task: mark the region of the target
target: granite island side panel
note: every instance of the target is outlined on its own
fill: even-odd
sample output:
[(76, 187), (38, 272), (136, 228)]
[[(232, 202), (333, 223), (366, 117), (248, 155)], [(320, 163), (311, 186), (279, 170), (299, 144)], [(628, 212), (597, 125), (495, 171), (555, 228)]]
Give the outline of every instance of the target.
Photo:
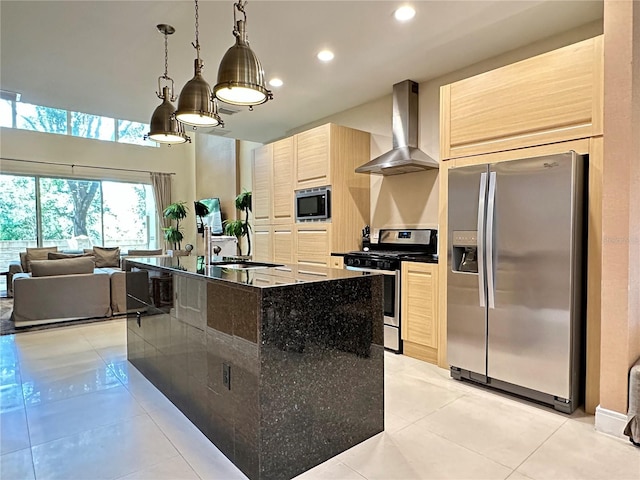
[(182, 259), (173, 259), (134, 259), (127, 262), (127, 289), (130, 300), (127, 335), (128, 357), (131, 363), (169, 398), (231, 461), (251, 479), (291, 478), (384, 430), (384, 368), (382, 276), (342, 270), (288, 266), (233, 272), (220, 266), (203, 268), (197, 258)]

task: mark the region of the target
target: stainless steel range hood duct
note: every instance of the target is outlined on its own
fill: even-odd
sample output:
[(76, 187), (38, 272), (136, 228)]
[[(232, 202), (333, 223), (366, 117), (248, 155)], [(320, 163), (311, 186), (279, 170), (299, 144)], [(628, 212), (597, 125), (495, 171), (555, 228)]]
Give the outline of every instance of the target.
[(393, 116), (392, 120), (393, 136), (393, 149), (386, 153), (357, 168), (356, 173), (391, 175), (402, 174), (439, 168), (439, 163), (418, 148), (418, 96), (419, 84), (410, 80), (406, 80), (393, 86)]

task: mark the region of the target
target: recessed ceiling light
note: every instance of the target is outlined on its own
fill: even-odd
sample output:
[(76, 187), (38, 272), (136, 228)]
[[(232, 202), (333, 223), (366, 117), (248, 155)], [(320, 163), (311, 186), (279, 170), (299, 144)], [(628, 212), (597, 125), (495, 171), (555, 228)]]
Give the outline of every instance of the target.
[(328, 50), (322, 50), (317, 54), (317, 58), (323, 62), (327, 62), (331, 61), (334, 57), (334, 53), (332, 51)]
[(269, 85), (275, 87), (279, 87), (283, 85), (283, 81), (281, 79), (277, 78), (273, 78), (269, 81)]
[(394, 14), (396, 20), (403, 22), (407, 21), (411, 19), (415, 16), (415, 9), (410, 6), (402, 6), (397, 9)]

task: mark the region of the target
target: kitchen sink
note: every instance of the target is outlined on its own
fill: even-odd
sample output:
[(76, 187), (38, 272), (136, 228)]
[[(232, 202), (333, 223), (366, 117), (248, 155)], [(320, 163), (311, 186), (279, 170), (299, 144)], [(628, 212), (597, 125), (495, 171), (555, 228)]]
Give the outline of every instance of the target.
[(211, 265), (216, 266), (223, 268), (235, 270), (249, 270), (269, 268), (276, 267), (280, 267), (284, 265), (280, 264), (276, 264), (259, 262), (247, 261), (223, 261), (221, 262), (212, 262)]

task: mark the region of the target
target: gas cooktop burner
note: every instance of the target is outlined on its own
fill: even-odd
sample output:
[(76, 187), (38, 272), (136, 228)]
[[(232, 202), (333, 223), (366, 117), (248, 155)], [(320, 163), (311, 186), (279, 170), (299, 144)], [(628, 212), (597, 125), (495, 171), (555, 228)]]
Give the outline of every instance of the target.
[(419, 261), (433, 263), (437, 263), (437, 231), (432, 229), (386, 229), (380, 230), (378, 244), (372, 244), (369, 251), (354, 251), (345, 255), (345, 267), (350, 268), (359, 268), (391, 270), (400, 270), (400, 261)]
[(367, 251), (357, 251), (349, 252), (348, 255), (360, 256), (364, 257), (377, 258), (385, 258), (402, 259), (406, 257), (410, 257), (415, 258), (419, 257), (422, 258), (431, 258), (435, 257), (437, 260), (437, 255), (428, 253), (411, 251), (398, 251), (376, 250), (371, 250)]

